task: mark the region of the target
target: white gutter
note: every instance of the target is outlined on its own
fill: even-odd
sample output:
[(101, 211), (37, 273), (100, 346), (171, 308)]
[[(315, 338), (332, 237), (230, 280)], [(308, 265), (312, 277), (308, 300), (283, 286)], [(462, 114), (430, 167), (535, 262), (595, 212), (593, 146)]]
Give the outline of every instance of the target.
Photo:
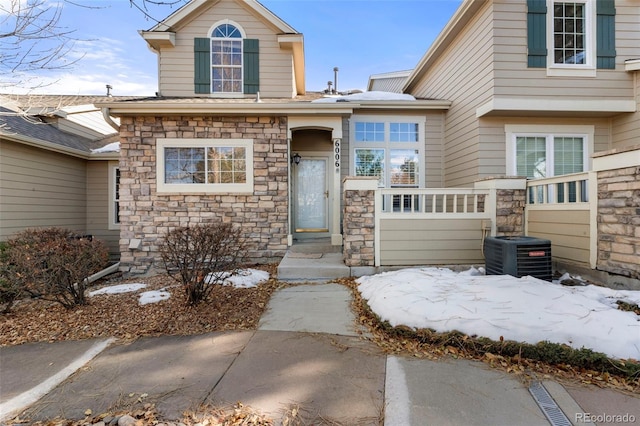
[(101, 109), (103, 116), (104, 120), (113, 128), (117, 131), (119, 132), (120, 128), (120, 126), (114, 122), (110, 115), (110, 109), (107, 107), (102, 107)]

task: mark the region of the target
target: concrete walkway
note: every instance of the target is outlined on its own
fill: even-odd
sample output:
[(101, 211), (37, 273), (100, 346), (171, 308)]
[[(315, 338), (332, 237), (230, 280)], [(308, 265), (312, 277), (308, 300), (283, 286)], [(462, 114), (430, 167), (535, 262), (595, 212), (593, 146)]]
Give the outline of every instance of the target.
[[(451, 359), (436, 361), (385, 355), (376, 346), (359, 335), (351, 309), (349, 289), (336, 284), (306, 284), (279, 290), (274, 294), (257, 331), (221, 332), (197, 336), (168, 336), (142, 339), (127, 345), (112, 345), (103, 350), (104, 341), (37, 344), (0, 348), (0, 421), (19, 412), (21, 418), (47, 420), (59, 416), (75, 419), (83, 418), (88, 408), (94, 413), (152, 402), (166, 419), (180, 419), (185, 411), (206, 403), (223, 406), (241, 402), (282, 422), (295, 412), (302, 424), (389, 425), (543, 425), (551, 423), (526, 386), (512, 376), (489, 368), (483, 363)], [(582, 387), (566, 388), (554, 382), (543, 382), (544, 388), (560, 408), (550, 418), (564, 418), (568, 423), (556, 422), (552, 424), (590, 424), (588, 415), (619, 415), (640, 422), (640, 399), (609, 390)], [(49, 379), (62, 371), (68, 375), (75, 370), (66, 380), (54, 385)]]

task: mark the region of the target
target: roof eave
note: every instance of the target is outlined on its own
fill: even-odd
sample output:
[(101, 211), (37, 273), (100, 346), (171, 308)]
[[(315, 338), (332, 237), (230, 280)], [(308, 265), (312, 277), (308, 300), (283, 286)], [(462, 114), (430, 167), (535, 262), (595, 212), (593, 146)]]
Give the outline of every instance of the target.
[(298, 115), (303, 114), (338, 115), (351, 114), (357, 104), (349, 103), (306, 103), (298, 102), (276, 103), (263, 102), (234, 104), (230, 103), (216, 104), (206, 103), (154, 102), (144, 102), (142, 103), (108, 103), (98, 104), (98, 106), (109, 109), (110, 114), (116, 116), (139, 115), (195, 114), (220, 115)]
[(470, 0), (464, 0), (447, 24), (434, 41), (423, 57), (420, 60), (407, 79), (402, 89), (403, 93), (408, 93), (413, 87), (419, 78), (424, 75), (428, 68), (439, 56), (446, 48), (451, 41), (466, 25), (480, 8), (486, 3), (486, 1)]

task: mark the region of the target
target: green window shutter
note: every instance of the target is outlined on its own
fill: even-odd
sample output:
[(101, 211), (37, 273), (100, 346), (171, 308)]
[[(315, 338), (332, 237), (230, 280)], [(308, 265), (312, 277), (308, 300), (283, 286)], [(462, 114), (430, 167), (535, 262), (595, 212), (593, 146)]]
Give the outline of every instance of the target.
[(528, 9), (527, 14), (528, 67), (535, 68), (546, 68), (547, 53), (546, 18), (547, 9), (545, 0), (527, 0), (527, 5)]
[(200, 94), (207, 94), (211, 93), (211, 65), (210, 50), (211, 42), (210, 38), (194, 38), (194, 75), (195, 93)]
[(259, 39), (243, 39), (243, 61), (244, 73), (243, 77), (244, 81), (244, 94), (256, 94), (259, 90)]
[(596, 66), (600, 69), (615, 69), (615, 59), (616, 55), (615, 44), (615, 0), (597, 0), (596, 7), (597, 18), (596, 25), (597, 51), (596, 55), (597, 57)]

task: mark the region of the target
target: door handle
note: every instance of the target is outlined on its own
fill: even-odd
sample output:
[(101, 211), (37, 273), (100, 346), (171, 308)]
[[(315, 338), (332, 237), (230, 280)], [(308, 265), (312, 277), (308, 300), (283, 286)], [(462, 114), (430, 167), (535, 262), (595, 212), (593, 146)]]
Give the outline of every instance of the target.
[(330, 197), (329, 196), (329, 191), (328, 190), (324, 192), (326, 198)]

